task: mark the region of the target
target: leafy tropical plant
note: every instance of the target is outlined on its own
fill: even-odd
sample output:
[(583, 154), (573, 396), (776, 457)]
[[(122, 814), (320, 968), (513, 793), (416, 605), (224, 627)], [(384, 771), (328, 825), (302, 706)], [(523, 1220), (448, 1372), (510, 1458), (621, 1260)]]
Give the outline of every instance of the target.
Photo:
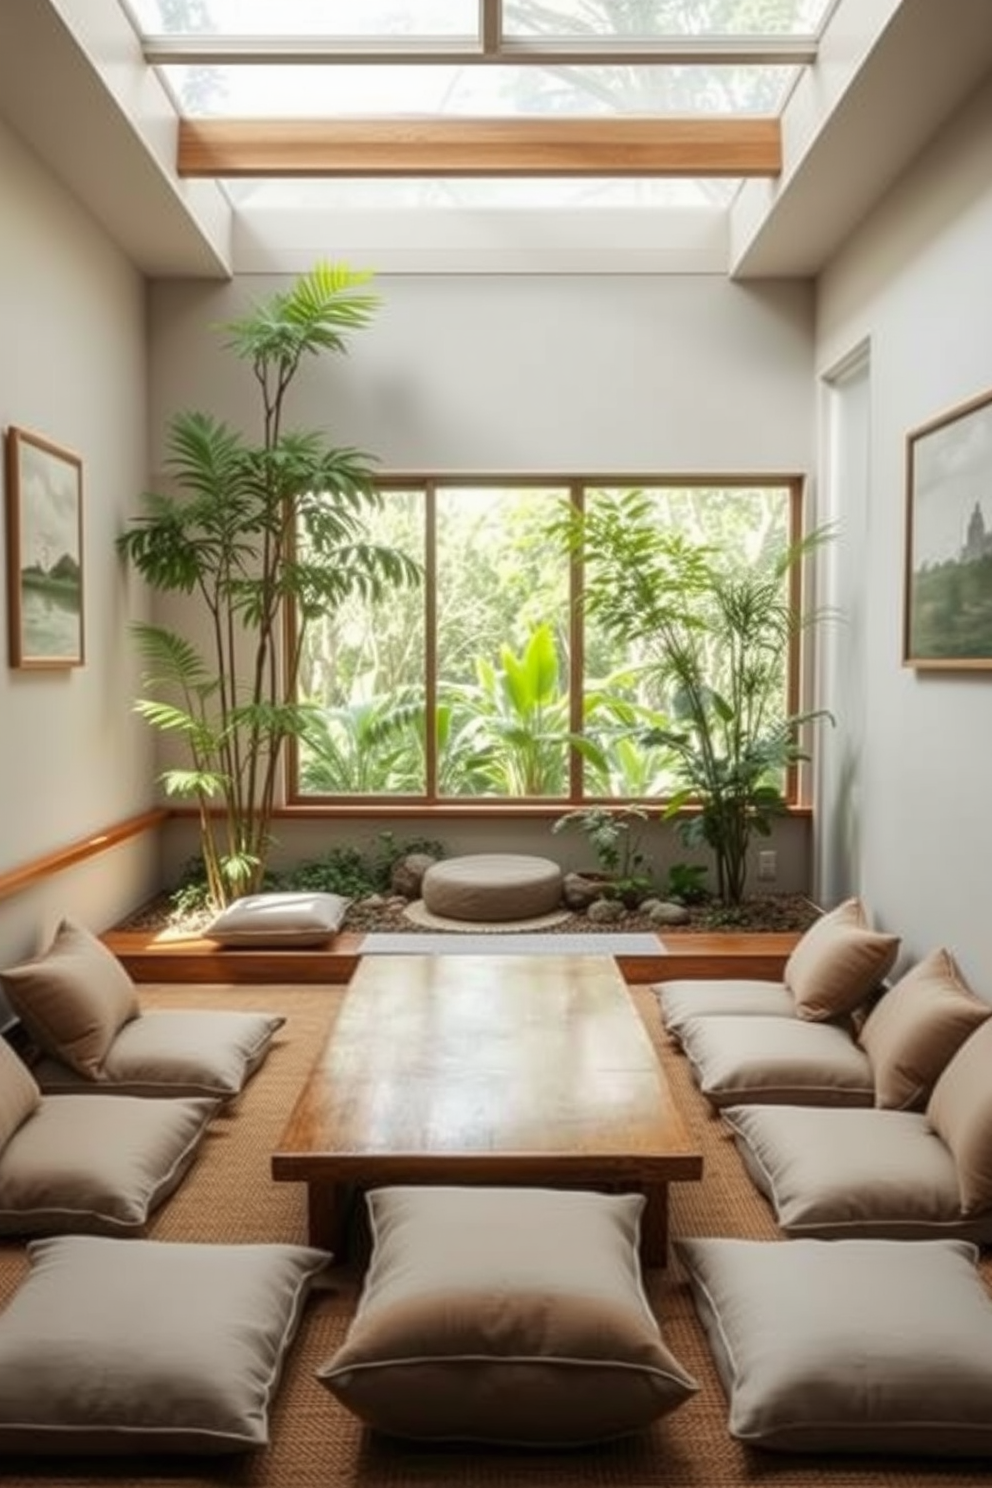
[(787, 808), (783, 788), (789, 767), (807, 757), (800, 740), (804, 724), (829, 715), (823, 710), (790, 714), (787, 705), (786, 680), (790, 644), (798, 629), (823, 619), (822, 612), (798, 613), (792, 602), (787, 576), (830, 534), (823, 528), (752, 563), (659, 526), (645, 493), (635, 490), (599, 498), (582, 513), (567, 509), (555, 528), (586, 562), (584, 605), (608, 635), (640, 648), (644, 665), (651, 668), (666, 703), (667, 723), (640, 732), (640, 743), (670, 750), (677, 787), (666, 801), (663, 817), (673, 819), (686, 846), (709, 848), (715, 860), (718, 899), (736, 906), (745, 894), (749, 847), (754, 834), (768, 835), (773, 818)]
[(133, 627), (145, 662), (147, 695), (135, 705), (154, 728), (182, 739), (188, 762), (163, 773), (166, 792), (197, 802), (201, 847), (211, 899), (218, 907), (264, 880), (284, 741), (305, 730), (309, 709), (293, 702), (306, 626), (356, 593), (377, 597), (390, 587), (417, 583), (420, 568), (401, 551), (367, 541), (365, 517), (379, 505), (369, 457), (354, 449), (329, 447), (321, 431), (292, 431), (283, 424), (289, 390), (308, 357), (346, 351), (348, 333), (368, 325), (378, 300), (364, 289), (370, 275), (323, 262), (225, 327), (228, 350), (251, 367), (261, 399), (261, 431), (256, 443), (207, 412), (179, 412), (169, 425), (167, 466), (177, 490), (143, 495), (144, 510), (118, 539), (119, 550), (155, 591), (199, 598), (187, 633), (146, 622)]
[(476, 684), (445, 689), (454, 712), (470, 718), (479, 768), (491, 790), (503, 795), (532, 797), (564, 794), (567, 778), (568, 744), (594, 751), (590, 742), (575, 738), (569, 731), (569, 697), (562, 685), (558, 647), (550, 624), (535, 624), (519, 652), (508, 643), (501, 644), (497, 664), (484, 657), (475, 657)]
[(584, 834), (595, 856), (600, 873), (607, 882), (606, 893), (634, 903), (651, 888), (650, 861), (642, 847), (643, 825), (648, 819), (647, 809), (634, 805), (591, 805), (567, 812), (552, 824), (552, 833), (559, 833), (572, 826), (578, 827)]

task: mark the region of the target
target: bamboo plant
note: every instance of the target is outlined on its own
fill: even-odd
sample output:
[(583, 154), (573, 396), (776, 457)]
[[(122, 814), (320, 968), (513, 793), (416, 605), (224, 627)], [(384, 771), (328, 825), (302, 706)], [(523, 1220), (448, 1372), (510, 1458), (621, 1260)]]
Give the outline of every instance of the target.
[(420, 569), (405, 553), (368, 541), (366, 519), (381, 503), (368, 454), (329, 445), (321, 430), (297, 431), (286, 426), (287, 396), (307, 359), (346, 350), (348, 334), (369, 325), (378, 300), (364, 288), (370, 275), (323, 262), (221, 329), (228, 349), (252, 370), (260, 400), (260, 428), (254, 440), (204, 411), (180, 411), (170, 422), (166, 446), (170, 493), (145, 492), (140, 513), (118, 539), (119, 550), (154, 591), (190, 597), (189, 622), (182, 630), (141, 622), (133, 628), (146, 668), (137, 710), (155, 729), (183, 740), (186, 761), (161, 776), (167, 794), (195, 801), (209, 894), (216, 908), (262, 885), (272, 841), (272, 824), (286, 740), (303, 732), (309, 710), (294, 699), (306, 626), (355, 593), (379, 598), (388, 588), (417, 583)]

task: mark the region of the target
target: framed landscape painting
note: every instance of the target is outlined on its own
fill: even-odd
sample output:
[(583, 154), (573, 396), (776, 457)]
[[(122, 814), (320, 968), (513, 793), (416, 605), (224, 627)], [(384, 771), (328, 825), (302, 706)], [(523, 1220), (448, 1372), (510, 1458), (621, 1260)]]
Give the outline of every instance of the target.
[(992, 390), (961, 405), (907, 435), (907, 502), (903, 664), (919, 669), (992, 669)]
[(66, 668), (82, 665), (84, 657), (82, 511), (82, 462), (77, 456), (36, 435), (11, 426), (6, 435), (6, 478), (10, 665), (15, 668)]

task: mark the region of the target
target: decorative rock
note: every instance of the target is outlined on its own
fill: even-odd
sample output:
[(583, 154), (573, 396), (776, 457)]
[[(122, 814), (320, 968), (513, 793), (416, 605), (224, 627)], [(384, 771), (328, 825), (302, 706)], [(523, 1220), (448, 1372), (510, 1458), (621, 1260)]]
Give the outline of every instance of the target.
[(650, 909), (646, 911), (651, 923), (658, 925), (677, 925), (686, 924), (691, 921), (691, 914), (685, 906), (671, 902), (655, 901)]
[(587, 917), (591, 922), (599, 924), (609, 924), (616, 923), (625, 917), (625, 909), (621, 902), (617, 900), (601, 898), (592, 903), (587, 910)]
[(570, 872), (563, 878), (563, 899), (569, 909), (579, 912), (587, 910), (589, 906), (602, 896), (602, 882), (578, 872)]
[(374, 893), (360, 899), (355, 906), (356, 909), (365, 910), (381, 910), (385, 908), (386, 904), (386, 899), (382, 894)]
[(421, 897), (423, 875), (427, 870), (438, 861), (435, 857), (426, 853), (410, 853), (397, 860), (391, 871), (391, 887), (393, 894), (409, 900), (415, 900)]

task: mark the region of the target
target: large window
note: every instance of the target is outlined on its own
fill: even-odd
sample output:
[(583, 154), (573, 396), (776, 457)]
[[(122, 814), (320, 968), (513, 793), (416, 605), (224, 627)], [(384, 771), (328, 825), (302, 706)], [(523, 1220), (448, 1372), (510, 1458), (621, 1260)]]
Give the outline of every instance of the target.
[[(625, 495), (627, 483), (560, 480), (471, 481), (461, 478), (383, 484), (383, 506), (372, 522), (371, 538), (406, 551), (424, 567), (422, 589), (396, 592), (377, 603), (356, 599), (308, 629), (299, 699), (310, 706), (310, 724), (292, 760), (292, 800), (444, 805), (663, 798), (675, 781), (673, 761), (663, 747), (643, 744), (646, 732), (664, 728), (672, 709), (651, 650), (609, 634), (583, 613), (583, 556), (561, 538), (567, 512), (591, 513)], [(771, 568), (801, 530), (797, 481), (670, 482), (659, 480), (638, 485), (654, 522), (732, 565)], [(784, 656), (776, 706), (785, 718), (797, 706), (798, 656)], [(719, 687), (722, 657), (713, 654), (711, 674)]]

